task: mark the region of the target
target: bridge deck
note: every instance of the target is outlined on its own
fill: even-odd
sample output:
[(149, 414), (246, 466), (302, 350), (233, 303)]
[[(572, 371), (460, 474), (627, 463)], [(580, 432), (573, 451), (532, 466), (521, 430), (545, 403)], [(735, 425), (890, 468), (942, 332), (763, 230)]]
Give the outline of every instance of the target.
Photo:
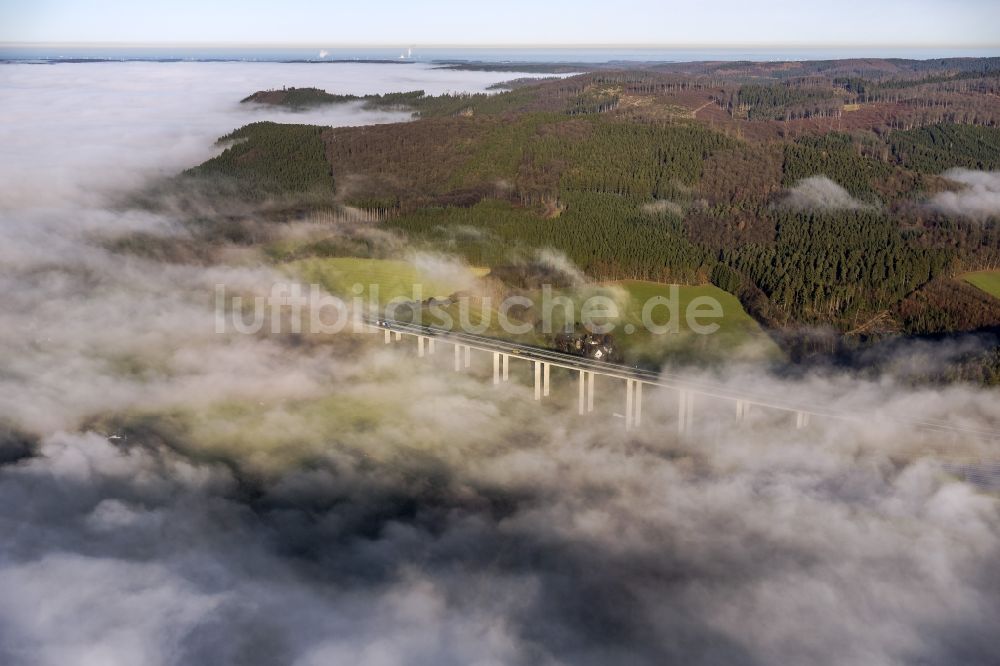
[(988, 440), (1000, 441), (1000, 431), (964, 426), (936, 420), (892, 417), (884, 414), (879, 415), (850, 413), (808, 403), (783, 400), (733, 389), (701, 380), (670, 373), (658, 373), (624, 365), (605, 362), (528, 345), (524, 345), (485, 336), (445, 330), (424, 325), (365, 317), (362, 322), (372, 328), (413, 336), (431, 338), (485, 352), (505, 354), (528, 361), (545, 363), (551, 366), (649, 385), (717, 399), (734, 401), (746, 406), (752, 406), (823, 418), (857, 422), (870, 422), (875, 419), (911, 426), (922, 430), (965, 435)]

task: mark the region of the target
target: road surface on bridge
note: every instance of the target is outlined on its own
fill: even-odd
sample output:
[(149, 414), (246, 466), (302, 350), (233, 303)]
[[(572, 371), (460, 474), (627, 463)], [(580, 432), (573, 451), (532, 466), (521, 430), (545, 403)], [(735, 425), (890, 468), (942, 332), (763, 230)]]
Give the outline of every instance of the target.
[(894, 417), (885, 413), (869, 414), (848, 412), (810, 403), (800, 402), (756, 394), (751, 390), (736, 389), (700, 379), (673, 373), (659, 373), (631, 366), (601, 361), (585, 357), (481, 335), (452, 331), (420, 324), (364, 316), (363, 322), (370, 327), (399, 334), (431, 339), (490, 353), (505, 354), (511, 357), (561, 368), (650, 385), (717, 399), (733, 401), (739, 404), (822, 418), (865, 423), (888, 421), (930, 431), (959, 434), (1000, 442), (1000, 431), (969, 427), (937, 420)]

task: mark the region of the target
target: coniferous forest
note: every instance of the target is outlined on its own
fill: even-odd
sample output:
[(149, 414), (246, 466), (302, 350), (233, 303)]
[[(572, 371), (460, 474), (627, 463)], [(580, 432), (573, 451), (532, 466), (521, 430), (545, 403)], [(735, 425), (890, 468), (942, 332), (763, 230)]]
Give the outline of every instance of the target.
[[(993, 58), (974, 61), (897, 61), (880, 72), (876, 61), (815, 63), (792, 76), (789, 68), (769, 69), (767, 63), (728, 63), (724, 71), (695, 63), (642, 70), (600, 70), (567, 78), (516, 81), (495, 94), (426, 96), (422, 91), (352, 98), (314, 89), (259, 92), (243, 101), (294, 106), (355, 101), (373, 108), (409, 109), (412, 122), (336, 129), (262, 123), (246, 126), (219, 140), (229, 147), (219, 156), (185, 174), (228, 179), (257, 199), (309, 192), (316, 207), (358, 213), (417, 242), (458, 253), (475, 265), (500, 267), (519, 254), (543, 247), (559, 250), (594, 279), (640, 279), (691, 284), (712, 283), (738, 296), (751, 314), (772, 330), (821, 325), (847, 335), (939, 334), (987, 329), (1000, 325), (1000, 301), (961, 281), (963, 272), (1000, 268), (1000, 220), (995, 211), (939, 205), (942, 200), (961, 201), (970, 184), (949, 175), (956, 167), (987, 174), (1000, 168), (1000, 70)], [(326, 243), (305, 250), (319, 255), (365, 252), (352, 244)]]

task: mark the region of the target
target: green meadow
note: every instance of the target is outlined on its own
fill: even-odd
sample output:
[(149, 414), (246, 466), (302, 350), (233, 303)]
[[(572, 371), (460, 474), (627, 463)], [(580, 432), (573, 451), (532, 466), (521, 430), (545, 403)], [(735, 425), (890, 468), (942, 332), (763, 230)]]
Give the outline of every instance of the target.
[[(413, 263), (401, 260), (390, 260), (348, 257), (306, 259), (285, 264), (286, 269), (300, 279), (309, 283), (318, 283), (331, 293), (343, 297), (363, 295), (367, 302), (377, 295), (377, 301), (383, 304), (392, 299), (414, 299), (414, 285), (420, 285), (420, 300), (433, 297), (444, 298), (464, 289), (485, 271), (470, 268), (464, 276), (459, 270), (448, 273), (422, 269)], [(361, 285), (360, 291), (355, 289), (355, 285)]]
[[(290, 272), (306, 282), (321, 284), (327, 291), (342, 297), (363, 296), (367, 304), (376, 292), (381, 306), (393, 299), (414, 299), (413, 284), (421, 284), (420, 299), (445, 298), (459, 292), (473, 296), (468, 302), (397, 309), (395, 317), (404, 321), (419, 318), (422, 323), (447, 329), (459, 329), (525, 344), (551, 347), (554, 333), (580, 322), (585, 305), (595, 297), (603, 297), (605, 304), (613, 304), (614, 316), (596, 317), (597, 322), (609, 325), (625, 364), (656, 367), (666, 362), (691, 363), (738, 358), (749, 360), (772, 359), (781, 356), (777, 345), (745, 311), (736, 297), (712, 285), (672, 285), (642, 281), (625, 281), (585, 285), (551, 291), (551, 326), (547, 331), (543, 325), (545, 296), (541, 290), (516, 292), (534, 304), (529, 307), (515, 306), (508, 311), (508, 320), (524, 330), (515, 333), (502, 327), (497, 297), (483, 299), (483, 268), (446, 276), (405, 261), (357, 258), (306, 259), (285, 265)], [(643, 323), (643, 309), (648, 308), (648, 319), (661, 330), (652, 330)], [(689, 325), (712, 327), (712, 333), (700, 334)]]
[[(753, 359), (770, 359), (779, 357), (782, 353), (774, 342), (748, 314), (735, 296), (712, 285), (677, 285), (676, 314), (671, 312), (663, 303), (671, 300), (671, 285), (642, 281), (623, 281), (614, 284), (627, 292), (628, 303), (615, 336), (624, 351), (626, 362), (642, 365), (657, 365), (669, 360), (689, 362), (738, 358)], [(643, 325), (643, 309), (648, 303), (650, 308), (651, 321), (658, 326), (664, 326), (672, 313), (678, 318), (677, 331), (655, 332)], [(688, 325), (688, 311), (693, 315), (691, 323), (696, 327), (718, 325), (713, 333), (701, 334)], [(699, 313), (716, 313), (707, 303), (718, 303), (721, 317), (699, 316)]]
[(985, 292), (997, 298), (1000, 298), (1000, 271), (980, 271), (965, 274), (961, 276), (962, 279)]

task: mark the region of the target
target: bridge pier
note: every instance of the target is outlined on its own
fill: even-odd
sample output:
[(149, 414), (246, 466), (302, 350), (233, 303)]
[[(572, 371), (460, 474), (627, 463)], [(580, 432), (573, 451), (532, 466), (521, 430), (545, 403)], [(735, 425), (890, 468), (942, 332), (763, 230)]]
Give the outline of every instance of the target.
[(750, 404), (743, 400), (736, 400), (736, 412), (737, 420), (741, 421), (748, 417), (750, 412)]
[(460, 372), (461, 368), (461, 345), (455, 343), (454, 348), (454, 368), (455, 372)]
[(594, 411), (594, 399), (595, 373), (590, 371), (580, 370), (578, 379), (579, 395), (578, 411), (580, 416)]
[(796, 429), (802, 429), (806, 428), (809, 424), (809, 420), (810, 414), (807, 412), (800, 412), (802, 411), (796, 413)]
[(595, 373), (591, 370), (588, 374), (588, 385), (587, 408), (588, 414), (594, 411), (595, 378)]
[(471, 365), (471, 347), (465, 345), (464, 352), (464, 367), (468, 369)]
[(395, 341), (400, 341), (402, 338), (402, 334), (399, 330), (394, 332), (394, 337)]
[(634, 381), (631, 379), (626, 379), (626, 406), (625, 411), (626, 431), (632, 430), (633, 425), (634, 399)]
[(493, 384), (497, 386), (500, 382), (500, 360), (501, 354), (498, 352), (493, 352)]
[(427, 339), (428, 351), (428, 355), (434, 355), (435, 351), (435, 338), (431, 337)]
[(418, 357), (423, 358), (425, 355), (425, 338), (422, 336), (418, 336)]
[(635, 410), (633, 419), (633, 423), (636, 428), (641, 427), (642, 415), (642, 404), (643, 382), (639, 381), (636, 381), (635, 394)]
[(391, 343), (391, 331), (388, 329), (384, 329), (384, 343), (388, 345), (389, 344)]
[(534, 399), (539, 400), (550, 395), (550, 386), (551, 364), (540, 361), (533, 361), (534, 379)]
[(501, 360), (502, 362), (502, 378), (503, 382), (509, 382), (509, 368), (510, 354), (502, 354)]
[(694, 413), (694, 395), (688, 391), (683, 389), (679, 391), (678, 410), (678, 434), (684, 434), (692, 429), (693, 425)]
[(641, 427), (642, 405), (642, 393), (643, 381), (632, 379), (627, 379), (626, 390), (626, 431)]

